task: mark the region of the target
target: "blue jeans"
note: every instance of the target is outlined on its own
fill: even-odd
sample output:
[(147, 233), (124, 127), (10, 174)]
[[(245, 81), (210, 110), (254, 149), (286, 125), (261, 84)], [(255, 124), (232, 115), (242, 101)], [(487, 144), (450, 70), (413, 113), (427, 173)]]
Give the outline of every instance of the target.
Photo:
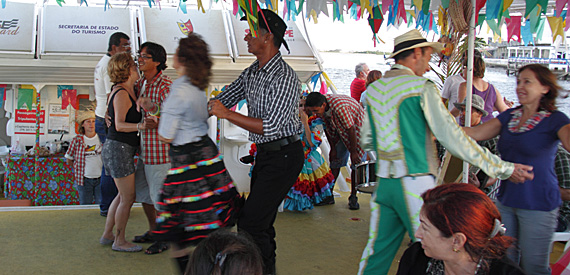
[(543, 274), (547, 275), (552, 273), (549, 266), (550, 246), (557, 224), (558, 208), (550, 211), (531, 210), (509, 207), (505, 206), (498, 201), (496, 203), (502, 218), (502, 222), (506, 228), (506, 235), (517, 239), (515, 246), (510, 248), (507, 255), (516, 263), (520, 263), (521, 268), (528, 274)]
[(79, 200), (81, 205), (91, 204), (96, 203), (94, 204), (99, 204), (101, 200), (100, 178), (88, 178), (84, 177), (84, 185), (82, 186), (77, 185), (77, 190), (79, 194)]
[[(103, 167), (102, 170), (100, 185), (101, 192), (100, 211), (106, 214), (112, 202), (117, 195), (118, 191), (115, 185), (114, 181), (111, 176), (107, 175), (105, 171), (105, 167)], [(98, 117), (97, 115), (95, 123), (95, 130), (99, 137), (102, 143), (104, 143), (106, 139), (107, 127), (104, 118)]]

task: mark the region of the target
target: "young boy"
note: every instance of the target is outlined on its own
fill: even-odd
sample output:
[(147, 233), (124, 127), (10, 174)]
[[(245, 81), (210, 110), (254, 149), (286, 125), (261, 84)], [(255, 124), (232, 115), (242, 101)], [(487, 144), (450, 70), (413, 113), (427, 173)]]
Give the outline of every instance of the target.
[(100, 204), (101, 198), (101, 190), (100, 181), (102, 168), (101, 149), (102, 149), (101, 142), (95, 131), (95, 114), (91, 111), (80, 111), (77, 120), (79, 124), (78, 130), (80, 134), (73, 139), (65, 156), (69, 165), (73, 164), (76, 185), (79, 195), (79, 200), (81, 205), (88, 204)]

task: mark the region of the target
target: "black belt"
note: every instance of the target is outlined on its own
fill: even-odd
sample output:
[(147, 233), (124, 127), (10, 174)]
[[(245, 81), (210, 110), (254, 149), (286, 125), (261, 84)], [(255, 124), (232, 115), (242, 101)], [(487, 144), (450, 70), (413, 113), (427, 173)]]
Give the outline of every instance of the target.
[(256, 146), (259, 150), (266, 151), (277, 151), (281, 150), (282, 147), (298, 141), (300, 140), (300, 136), (297, 134), (291, 136), (276, 140), (260, 144), (256, 144)]

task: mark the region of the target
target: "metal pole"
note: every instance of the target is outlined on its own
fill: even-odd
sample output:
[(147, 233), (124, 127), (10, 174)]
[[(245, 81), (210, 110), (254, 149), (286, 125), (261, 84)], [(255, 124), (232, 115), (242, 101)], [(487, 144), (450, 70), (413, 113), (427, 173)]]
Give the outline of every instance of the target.
[[(465, 127), (471, 127), (471, 114), (472, 98), (473, 76), (473, 60), (474, 52), (475, 30), (475, 17), (477, 16), (475, 12), (476, 8), (476, 0), (471, 0), (471, 18), (469, 24), (468, 51), (467, 73), (466, 94), (465, 119)], [(467, 183), (469, 175), (469, 163), (463, 161), (463, 177), (462, 182)]]

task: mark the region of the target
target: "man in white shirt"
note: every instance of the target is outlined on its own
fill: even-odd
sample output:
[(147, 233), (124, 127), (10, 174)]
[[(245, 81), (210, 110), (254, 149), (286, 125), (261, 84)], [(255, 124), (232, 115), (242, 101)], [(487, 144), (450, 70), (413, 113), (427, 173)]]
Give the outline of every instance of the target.
[[(112, 55), (122, 52), (131, 52), (131, 46), (129, 36), (121, 32), (117, 32), (112, 34), (109, 40), (108, 51), (106, 55), (102, 57), (95, 68), (94, 77), (94, 85), (96, 101), (97, 105), (95, 111), (96, 118), (95, 125), (95, 132), (99, 135), (101, 142), (105, 142), (107, 129), (105, 121), (105, 114), (107, 110), (107, 95), (110, 93), (112, 85), (107, 70), (108, 63)], [(111, 203), (117, 194), (117, 190), (113, 180), (110, 176), (105, 174), (105, 170), (103, 167), (101, 177), (101, 190), (102, 196), (100, 206), (100, 212), (101, 216), (107, 216), (107, 212)]]

